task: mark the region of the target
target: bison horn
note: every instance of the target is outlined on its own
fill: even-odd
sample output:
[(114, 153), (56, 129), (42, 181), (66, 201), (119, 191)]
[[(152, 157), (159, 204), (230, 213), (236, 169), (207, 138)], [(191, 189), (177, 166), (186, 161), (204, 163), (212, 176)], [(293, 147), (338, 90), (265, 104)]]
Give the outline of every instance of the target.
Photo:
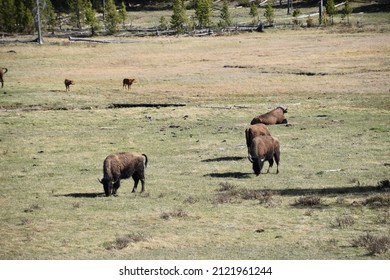
[(98, 178), (98, 180), (102, 185), (103, 183), (103, 181)]

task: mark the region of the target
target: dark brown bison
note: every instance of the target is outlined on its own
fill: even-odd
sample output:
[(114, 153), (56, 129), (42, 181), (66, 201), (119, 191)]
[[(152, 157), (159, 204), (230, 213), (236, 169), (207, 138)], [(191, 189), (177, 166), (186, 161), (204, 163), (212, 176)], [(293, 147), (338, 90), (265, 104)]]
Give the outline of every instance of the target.
[(258, 136), (266, 135), (270, 136), (271, 135), (266, 125), (262, 124), (253, 124), (255, 125), (250, 125), (245, 131), (246, 140), (246, 144), (248, 149), (248, 159), (252, 162), (250, 154), (250, 148), (253, 138), (257, 137)]
[(273, 110), (264, 114), (258, 116), (252, 119), (251, 124), (261, 123), (266, 125), (283, 124), (287, 124), (287, 120), (284, 116), (285, 113), (287, 113), (287, 108), (285, 109), (279, 106)]
[(1, 88), (3, 88), (4, 84), (4, 80), (3, 78), (4, 74), (8, 72), (8, 69), (6, 68), (0, 68), (0, 76)]
[(126, 85), (128, 90), (129, 90), (131, 86), (135, 81), (135, 79), (130, 79), (127, 78), (123, 79), (123, 88), (126, 88)]
[(66, 91), (70, 90), (70, 85), (74, 85), (75, 84), (73, 80), (65, 79), (64, 83), (66, 88)]
[(269, 161), (269, 166), (267, 172), (269, 174), (270, 169), (273, 165), (275, 159), (277, 165), (277, 169), (276, 173), (280, 173), (278, 168), (280, 161), (280, 144), (277, 138), (270, 136), (256, 136), (252, 141), (250, 149), (250, 154), (252, 161), (252, 165), (254, 173), (258, 176), (260, 174), (263, 167), (264, 161)]
[(144, 192), (145, 188), (145, 180), (144, 171), (147, 165), (148, 159), (146, 155), (141, 153), (129, 152), (124, 152), (120, 153), (112, 154), (106, 157), (103, 164), (103, 179), (98, 181), (103, 185), (106, 196), (115, 195), (117, 191), (120, 186), (120, 179), (126, 179), (132, 177), (134, 181), (134, 186), (132, 192), (136, 192), (135, 191), (140, 180), (141, 180), (142, 187), (141, 192)]

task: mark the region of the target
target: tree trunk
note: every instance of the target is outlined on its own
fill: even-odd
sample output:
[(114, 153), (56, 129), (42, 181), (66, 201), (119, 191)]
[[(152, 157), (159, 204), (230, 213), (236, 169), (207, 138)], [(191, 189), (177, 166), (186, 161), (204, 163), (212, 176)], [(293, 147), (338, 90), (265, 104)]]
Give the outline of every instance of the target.
[(38, 36), (37, 41), (40, 45), (43, 44), (43, 40), (41, 28), (40, 11), (40, 0), (36, 0), (36, 10), (37, 8), (36, 17), (36, 23), (38, 31)]

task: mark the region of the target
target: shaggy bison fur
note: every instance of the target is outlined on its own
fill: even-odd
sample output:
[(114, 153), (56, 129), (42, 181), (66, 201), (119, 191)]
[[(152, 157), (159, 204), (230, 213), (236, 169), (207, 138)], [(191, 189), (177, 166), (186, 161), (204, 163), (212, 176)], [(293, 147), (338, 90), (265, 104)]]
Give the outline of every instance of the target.
[(283, 124), (287, 124), (287, 120), (283, 114), (287, 113), (287, 108), (285, 109), (281, 107), (278, 107), (273, 110), (264, 114), (258, 116), (252, 119), (251, 124), (261, 123), (267, 125)]
[(99, 182), (103, 185), (104, 191), (106, 196), (115, 195), (120, 186), (120, 179), (126, 179), (132, 177), (134, 181), (134, 186), (132, 192), (134, 192), (137, 188), (139, 181), (141, 181), (142, 187), (141, 192), (144, 192), (145, 188), (145, 178), (144, 171), (148, 163), (148, 159), (146, 155), (141, 153), (129, 152), (118, 153), (112, 154), (106, 157), (103, 164), (103, 178)]
[(277, 165), (277, 169), (276, 173), (279, 173), (279, 169), (278, 169), (280, 161), (280, 144), (277, 138), (270, 136), (258, 136), (253, 138), (250, 149), (250, 154), (252, 161), (252, 165), (254, 173), (258, 176), (260, 174), (263, 167), (264, 161), (269, 161), (269, 167), (266, 173), (269, 173), (270, 169), (273, 165), (275, 159)]
[(253, 124), (255, 125), (251, 125), (245, 130), (246, 142), (247, 147), (248, 151), (248, 159), (252, 162), (251, 156), (250, 153), (250, 149), (252, 141), (255, 137), (265, 135), (271, 136), (271, 135), (266, 125), (262, 124)]

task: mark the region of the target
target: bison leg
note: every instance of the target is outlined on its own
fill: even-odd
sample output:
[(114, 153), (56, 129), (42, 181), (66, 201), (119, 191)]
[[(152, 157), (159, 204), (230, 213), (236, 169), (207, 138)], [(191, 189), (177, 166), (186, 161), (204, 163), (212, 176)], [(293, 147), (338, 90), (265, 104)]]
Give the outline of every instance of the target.
[(134, 185), (132, 191), (133, 194), (136, 190), (140, 179), (140, 178), (138, 174), (133, 174), (132, 177), (134, 181)]
[(142, 190), (141, 188), (141, 193), (144, 192), (145, 186), (145, 180), (143, 175), (135, 174), (134, 173), (132, 177), (134, 181), (134, 186), (132, 192), (135, 192), (137, 188), (139, 182), (141, 179)]
[(276, 160), (277, 169), (276, 173), (278, 174), (279, 173), (279, 169), (278, 169), (280, 161), (280, 154), (281, 153), (277, 152), (274, 154), (275, 162)]
[(272, 168), (274, 162), (273, 158), (272, 158), (268, 160), (269, 164), (269, 166), (267, 172), (268, 174), (270, 170), (270, 168)]
[(143, 178), (141, 178), (141, 183), (142, 187), (141, 192), (144, 192), (145, 186), (145, 179)]
[(104, 190), (105, 194), (107, 197), (110, 196), (110, 192), (109, 188), (111, 188), (109, 186), (105, 184), (104, 186)]
[(115, 195), (116, 195), (116, 193), (120, 186), (120, 180), (118, 179), (113, 185), (112, 194)]

